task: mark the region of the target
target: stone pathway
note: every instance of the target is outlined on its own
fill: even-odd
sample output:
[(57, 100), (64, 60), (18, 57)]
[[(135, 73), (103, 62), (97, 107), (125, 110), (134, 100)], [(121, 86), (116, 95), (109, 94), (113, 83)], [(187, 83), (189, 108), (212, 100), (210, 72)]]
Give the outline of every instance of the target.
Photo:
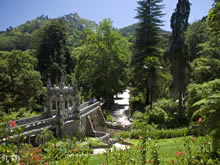
[(115, 103), (112, 108), (112, 112), (111, 114), (113, 117), (114, 121), (118, 123), (119, 124), (127, 126), (131, 124), (132, 123), (128, 120), (129, 114), (130, 116), (129, 109), (129, 99), (130, 95), (128, 90), (126, 90), (121, 94), (120, 94), (116, 97), (115, 98)]
[[(115, 102), (112, 108), (112, 112), (111, 114), (113, 118), (116, 123), (122, 125), (127, 126), (131, 125), (131, 123), (128, 119), (129, 115), (130, 115), (129, 110), (129, 101), (130, 95), (128, 90), (126, 90), (121, 94), (120, 94), (116, 97), (115, 98)], [(115, 146), (116, 149), (126, 150), (124, 149), (129, 148), (129, 146), (118, 143), (115, 143), (111, 149), (111, 152)], [(98, 148), (100, 149), (95, 149), (93, 150), (93, 154), (101, 154), (107, 151), (103, 148)]]
[[(113, 144), (113, 147), (111, 149), (112, 152), (114, 147), (117, 149), (125, 150), (127, 147), (129, 150), (129, 146), (118, 143)], [(99, 148), (101, 149), (95, 149), (93, 150), (93, 154), (102, 154), (107, 151), (103, 148)]]

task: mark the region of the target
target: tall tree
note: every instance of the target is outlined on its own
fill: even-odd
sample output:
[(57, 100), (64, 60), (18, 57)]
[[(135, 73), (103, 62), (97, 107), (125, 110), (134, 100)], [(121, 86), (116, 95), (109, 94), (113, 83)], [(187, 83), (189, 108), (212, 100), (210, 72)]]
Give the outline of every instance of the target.
[(104, 98), (107, 104), (107, 108), (110, 108), (113, 100), (113, 96), (118, 93), (124, 91), (122, 90), (126, 88), (127, 70), (128, 59), (130, 55), (129, 49), (129, 45), (126, 39), (121, 36), (118, 31), (113, 28), (110, 20), (105, 19), (104, 21), (100, 23), (99, 27), (95, 32), (89, 29), (85, 30), (86, 37), (81, 47), (77, 48), (73, 51), (77, 57), (77, 64), (75, 72), (75, 75), (78, 82), (83, 88), (84, 93), (88, 96), (99, 98)]
[(66, 39), (65, 28), (64, 24), (62, 20), (53, 20), (50, 22), (42, 28), (40, 35), (39, 42), (37, 45), (37, 52), (38, 64), (37, 68), (41, 73), (44, 83), (50, 76), (52, 83), (56, 83), (60, 78), (62, 70), (63, 71), (67, 73), (70, 73), (70, 54), (68, 49), (66, 45)]
[(178, 0), (178, 2), (175, 10), (171, 17), (171, 22), (172, 34), (170, 42), (170, 46), (169, 50), (170, 54), (170, 60), (172, 67), (171, 69), (173, 77), (173, 83), (175, 91), (176, 94), (176, 91), (178, 96), (179, 102), (179, 120), (181, 120), (182, 122), (183, 116), (183, 108), (182, 104), (185, 90), (185, 74), (187, 59), (187, 47), (184, 42), (184, 33), (187, 29), (188, 24), (188, 20), (190, 12), (190, 4), (189, 0)]
[(33, 68), (35, 68), (37, 63), (37, 59), (29, 54), (28, 52), (14, 51), (10, 52), (0, 52), (0, 107), (3, 107), (4, 111), (7, 113), (11, 111), (12, 110), (17, 110), (20, 108), (24, 107), (28, 109), (29, 110), (32, 108), (35, 103), (35, 98), (39, 96), (42, 92), (42, 83), (40, 73)]
[[(154, 87), (157, 77), (156, 75), (158, 66), (160, 65), (159, 59), (160, 53), (158, 48), (159, 40), (159, 33), (160, 29), (159, 28), (162, 24), (161, 18), (163, 15), (161, 11), (163, 9), (163, 5), (161, 5), (162, 0), (143, 0), (138, 2), (137, 15), (136, 17), (139, 21), (136, 31), (136, 40), (134, 46), (134, 52), (131, 61), (131, 65), (133, 74), (133, 78), (134, 86), (140, 90), (144, 89), (145, 101), (145, 105), (152, 104)], [(151, 107), (152, 110), (152, 105)]]

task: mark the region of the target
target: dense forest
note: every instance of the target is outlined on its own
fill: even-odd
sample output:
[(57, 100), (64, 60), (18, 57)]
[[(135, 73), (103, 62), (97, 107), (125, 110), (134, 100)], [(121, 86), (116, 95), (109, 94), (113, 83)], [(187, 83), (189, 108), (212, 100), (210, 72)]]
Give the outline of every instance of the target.
[[(139, 1), (136, 18), (139, 23), (120, 29), (113, 27), (111, 19), (105, 19), (98, 24), (92, 21), (82, 18), (76, 13), (53, 19), (43, 15), (14, 28), (10, 27), (0, 33), (0, 105), (1, 115), (15, 113), (19, 117), (24, 116), (24, 111), (27, 113), (32, 111), (41, 112), (45, 95), (45, 87), (49, 77), (53, 84), (58, 84), (62, 73), (64, 73), (66, 84), (72, 84), (76, 81), (81, 92), (81, 98), (84, 102), (87, 98), (105, 99), (105, 108), (111, 111), (111, 107), (114, 102), (114, 96), (126, 89), (130, 89), (130, 105), (133, 119), (145, 124), (145, 128), (151, 130), (153, 126), (158, 129), (172, 129), (188, 127), (191, 133), (199, 135), (211, 134), (213, 138), (215, 151), (219, 150), (220, 142), (220, 111), (219, 107), (220, 103), (220, 4), (219, 0), (213, 1), (213, 6), (207, 15), (199, 20), (189, 24), (188, 20), (190, 13), (190, 2), (186, 0), (179, 0), (170, 20), (171, 24), (171, 32), (163, 30), (162, 0)], [(198, 120), (202, 120), (203, 128), (198, 131), (196, 124)], [(135, 128), (136, 133), (144, 127), (137, 124)]]

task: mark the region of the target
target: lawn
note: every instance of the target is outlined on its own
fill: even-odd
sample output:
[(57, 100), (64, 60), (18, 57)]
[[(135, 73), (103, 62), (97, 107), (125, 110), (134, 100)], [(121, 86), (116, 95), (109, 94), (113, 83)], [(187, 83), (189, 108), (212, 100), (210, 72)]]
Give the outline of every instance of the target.
[[(159, 147), (160, 145), (159, 151), (160, 159), (161, 164), (171, 164), (171, 160), (176, 158), (176, 152), (179, 151), (183, 152), (185, 151), (184, 144), (184, 138), (186, 137), (179, 137), (181, 138), (163, 139), (157, 140)], [(102, 155), (91, 155), (89, 162), (89, 165), (101, 165), (104, 161), (104, 160)], [(138, 145), (139, 141), (139, 140), (132, 139), (128, 139), (127, 142), (134, 143), (132, 144)], [(149, 158), (149, 153), (148, 156)]]

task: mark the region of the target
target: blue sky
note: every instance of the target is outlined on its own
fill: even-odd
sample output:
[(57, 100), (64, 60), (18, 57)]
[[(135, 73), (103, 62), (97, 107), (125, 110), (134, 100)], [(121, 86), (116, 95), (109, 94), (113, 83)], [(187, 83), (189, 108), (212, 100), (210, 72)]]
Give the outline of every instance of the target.
[[(134, 17), (136, 16), (137, 0), (0, 0), (0, 30), (4, 30), (10, 26), (14, 27), (21, 24), (26, 22), (27, 20), (31, 20), (43, 14), (49, 16), (49, 18), (55, 18), (66, 14), (73, 13), (77, 12), (81, 17), (97, 22), (97, 23), (101, 21), (105, 18), (109, 18), (113, 21), (113, 25), (117, 28), (121, 28), (132, 24), (138, 22)], [(212, 6), (213, 0), (190, 0), (191, 4), (191, 11), (189, 21), (191, 23), (207, 15), (209, 10)], [(162, 28), (166, 30), (170, 30), (170, 18), (176, 6), (177, 0), (164, 0), (165, 8), (163, 12), (167, 14), (163, 18), (165, 26)]]

